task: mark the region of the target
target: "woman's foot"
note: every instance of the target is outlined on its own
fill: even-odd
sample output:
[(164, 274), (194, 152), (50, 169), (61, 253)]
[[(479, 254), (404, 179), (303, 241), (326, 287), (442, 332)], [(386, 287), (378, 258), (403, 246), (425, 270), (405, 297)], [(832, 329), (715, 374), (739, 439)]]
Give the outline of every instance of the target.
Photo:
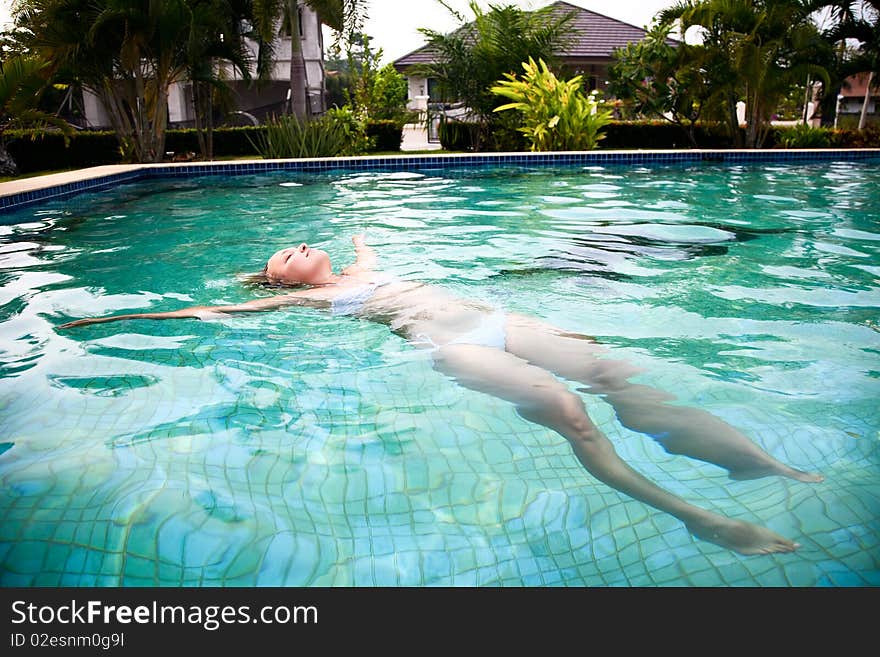
[(801, 546), (784, 538), (766, 528), (742, 521), (723, 518), (719, 516), (708, 521), (687, 523), (687, 527), (692, 534), (699, 538), (745, 555), (779, 553), (792, 552)]
[(732, 479), (741, 480), (755, 479), (767, 476), (785, 476), (806, 483), (818, 483), (824, 481), (824, 476), (816, 473), (810, 473), (801, 471), (790, 467), (778, 462), (769, 464), (769, 465), (746, 469), (730, 470), (729, 475)]

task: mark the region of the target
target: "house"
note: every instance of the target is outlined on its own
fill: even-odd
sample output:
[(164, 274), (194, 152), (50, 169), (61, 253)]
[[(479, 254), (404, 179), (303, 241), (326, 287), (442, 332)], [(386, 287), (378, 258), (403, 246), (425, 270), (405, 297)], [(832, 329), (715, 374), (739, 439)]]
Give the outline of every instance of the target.
[[(564, 65), (572, 75), (582, 75), (587, 90), (604, 90), (608, 83), (607, 70), (613, 59), (613, 51), (629, 43), (642, 40), (647, 35), (645, 30), (621, 21), (562, 1), (550, 5), (550, 11), (556, 15), (574, 14), (570, 24), (573, 37), (567, 48), (557, 54)], [(392, 62), (395, 69), (408, 79), (409, 91), (409, 109), (422, 110), (427, 109), (427, 103), (437, 101), (434, 81), (414, 74), (409, 74), (414, 65), (432, 63), (436, 53), (428, 46), (424, 46)], [(459, 29), (468, 29), (467, 25)]]
[[(246, 81), (230, 66), (225, 67), (226, 79), (235, 97), (236, 112), (245, 124), (261, 123), (268, 114), (285, 112), (289, 101), (291, 50), (291, 37), (282, 33), (275, 45), (275, 62), (268, 81), (257, 86)], [(301, 48), (306, 70), (307, 95), (310, 113), (321, 114), (325, 111), (325, 79), (323, 53), (324, 49), (322, 23), (317, 13), (303, 1), (299, 0), (299, 21)], [(192, 85), (188, 80), (171, 84), (168, 101), (169, 127), (189, 127), (193, 125)], [(105, 128), (111, 125), (107, 113), (97, 97), (84, 90), (83, 95), (84, 112), (88, 128)], [(257, 46), (255, 42), (248, 42), (252, 60), (256, 60)], [(252, 70), (252, 77), (257, 74)]]
[(869, 73), (862, 73), (848, 78), (844, 81), (838, 97), (837, 120), (837, 126), (843, 128), (854, 128), (858, 125), (866, 93), (868, 94), (868, 103), (866, 115), (866, 123), (880, 123), (880, 85), (875, 75), (869, 92), (868, 87)]

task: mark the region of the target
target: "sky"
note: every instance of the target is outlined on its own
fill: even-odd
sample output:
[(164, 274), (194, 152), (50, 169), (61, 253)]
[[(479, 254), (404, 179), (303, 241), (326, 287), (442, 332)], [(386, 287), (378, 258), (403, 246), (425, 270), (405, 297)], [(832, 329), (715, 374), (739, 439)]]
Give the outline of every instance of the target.
[[(370, 0), (365, 32), (372, 37), (374, 47), (384, 49), (383, 62), (390, 62), (424, 45), (426, 39), (417, 29), (425, 27), (441, 32), (449, 32), (458, 26), (456, 19), (436, 0)], [(567, 0), (572, 4), (641, 27), (648, 25), (657, 12), (674, 4), (676, 0)], [(553, 0), (493, 0), (492, 4), (505, 5), (511, 4), (527, 9), (534, 9), (552, 4)], [(468, 7), (468, 0), (448, 0), (448, 5), (468, 17), (473, 16)], [(484, 9), (489, 3), (485, 0), (478, 2)]]
[[(368, 18), (364, 31), (372, 37), (374, 48), (383, 50), (383, 63), (388, 63), (424, 45), (425, 39), (418, 29), (424, 27), (443, 32), (449, 32), (457, 27), (458, 23), (451, 13), (436, 0), (368, 0)], [(673, 4), (675, 0), (568, 0), (572, 4), (642, 27), (650, 23), (654, 15), (662, 9)], [(527, 9), (533, 9), (552, 4), (552, 0), (493, 0), (493, 4), (505, 5), (512, 4)], [(0, 25), (9, 22), (13, 0), (0, 0)], [(472, 16), (468, 6), (468, 0), (449, 0), (447, 4), (466, 16)], [(488, 6), (488, 0), (480, 0), (479, 4), (484, 8)]]

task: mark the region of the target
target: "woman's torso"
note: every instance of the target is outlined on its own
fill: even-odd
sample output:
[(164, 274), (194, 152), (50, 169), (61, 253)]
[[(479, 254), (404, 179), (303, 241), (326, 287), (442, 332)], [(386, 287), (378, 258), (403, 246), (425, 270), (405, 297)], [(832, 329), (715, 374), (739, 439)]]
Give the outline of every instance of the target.
[[(334, 314), (351, 315), (387, 325), (392, 331), (419, 346), (438, 346), (450, 343), (464, 336), (486, 333), (487, 321), (498, 325), (499, 311), (488, 304), (461, 298), (441, 288), (417, 282), (403, 281), (380, 272), (366, 272), (355, 276), (346, 276), (336, 285), (313, 288), (296, 294), (312, 305), (330, 309)], [(484, 338), (488, 342), (494, 339)]]

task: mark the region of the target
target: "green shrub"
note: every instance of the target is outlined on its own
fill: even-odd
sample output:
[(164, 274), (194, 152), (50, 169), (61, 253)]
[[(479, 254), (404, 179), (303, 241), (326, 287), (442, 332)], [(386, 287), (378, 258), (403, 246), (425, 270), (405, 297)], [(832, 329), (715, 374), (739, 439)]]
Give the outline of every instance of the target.
[(819, 127), (815, 128), (805, 124), (799, 123), (793, 127), (779, 130), (775, 136), (775, 142), (777, 147), (793, 149), (800, 148), (827, 148), (832, 144), (832, 129)]
[(343, 145), (336, 155), (361, 155), (373, 149), (374, 140), (367, 135), (367, 123), (365, 113), (355, 111), (349, 104), (339, 108), (331, 108), (326, 115), (311, 122), (328, 125), (335, 125), (342, 135)]
[(70, 139), (69, 145), (65, 146), (65, 137), (59, 132), (47, 132), (41, 136), (30, 130), (10, 130), (4, 134), (8, 151), (17, 164), (19, 172), (23, 174), (39, 171), (79, 168), (108, 164), (116, 164), (122, 161), (118, 142), (114, 133), (109, 131), (86, 131), (74, 133)]
[(576, 76), (568, 80), (559, 80), (548, 68), (544, 61), (539, 59), (538, 64), (530, 57), (528, 62), (522, 64), (526, 73), (520, 79), (509, 73), (490, 90), (513, 101), (498, 107), (493, 111), (517, 110), (522, 113), (522, 126), (518, 129), (529, 139), (531, 151), (559, 151), (592, 150), (603, 137), (602, 129), (611, 119), (611, 111), (602, 110), (593, 94), (582, 94), (582, 76)]
[(833, 147), (844, 148), (880, 148), (880, 126), (875, 125), (871, 125), (861, 131), (852, 129), (840, 130), (834, 130), (832, 134), (831, 141)]
[[(265, 129), (261, 126), (241, 126), (239, 127), (224, 127), (214, 128), (213, 134), (214, 146), (214, 157), (252, 156), (257, 158), (258, 154), (251, 141)], [(193, 152), (197, 155), (200, 151), (196, 129), (175, 129), (167, 131), (165, 150), (177, 154)]]
[(530, 142), (520, 129), (522, 125), (521, 117), (517, 114), (508, 112), (503, 114), (497, 114), (489, 125), (483, 140), (482, 148), (487, 151), (494, 152), (518, 152), (529, 151)]
[(358, 155), (377, 150), (388, 151), (400, 150), (402, 127), (398, 122), (390, 120), (367, 121), (347, 105), (340, 108), (332, 108), (322, 117), (303, 124), (291, 115), (268, 121), (252, 144), (263, 158), (309, 157), (328, 157), (340, 155)]
[[(690, 142), (682, 128), (667, 121), (655, 120), (642, 120), (638, 121), (611, 121), (604, 127), (605, 138), (600, 145), (604, 149), (675, 149), (690, 148)], [(732, 139), (724, 134), (722, 126), (711, 124), (698, 124), (693, 132), (700, 148), (731, 148)]]
[(441, 120), (439, 127), (439, 137), (441, 145), (445, 150), (456, 151), (460, 151), (473, 150), (476, 143), (477, 143), (480, 130), (480, 124), (475, 122), (466, 122), (454, 120)]
[(375, 141), (371, 150), (378, 151), (399, 151), (401, 146), (403, 131), (402, 125), (398, 121), (392, 120), (372, 120), (367, 122), (366, 127), (366, 135)]
[(312, 121), (302, 122), (294, 115), (287, 115), (267, 120), (264, 131), (257, 134), (252, 144), (263, 159), (290, 158), (331, 157), (342, 153), (350, 139), (343, 124), (326, 116)]
[(498, 125), (492, 124), (485, 140), (483, 150), (490, 152), (524, 152), (529, 150), (530, 146), (529, 142), (525, 135), (519, 131), (518, 127), (512, 127), (505, 125)]

